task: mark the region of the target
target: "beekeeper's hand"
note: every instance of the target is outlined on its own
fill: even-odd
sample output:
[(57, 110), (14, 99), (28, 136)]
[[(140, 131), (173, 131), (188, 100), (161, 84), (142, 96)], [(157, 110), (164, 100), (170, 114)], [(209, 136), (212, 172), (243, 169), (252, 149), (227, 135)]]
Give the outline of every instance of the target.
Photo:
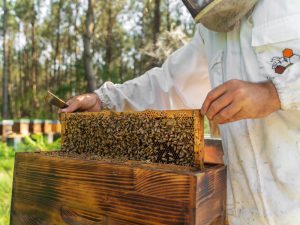
[(85, 94), (73, 97), (67, 101), (68, 107), (60, 110), (59, 109), (59, 113), (66, 112), (68, 113), (77, 111), (84, 112), (96, 112), (101, 110), (101, 102), (98, 96), (94, 93), (88, 93), (86, 94)]
[(237, 121), (242, 119), (255, 118), (262, 118), (267, 116), (273, 112), (279, 110), (281, 106), (277, 91), (275, 87), (272, 82), (254, 83), (238, 80), (231, 80), (213, 89), (207, 96), (203, 104), (202, 109), (202, 114), (207, 116), (209, 120), (211, 120), (218, 124), (222, 124)]

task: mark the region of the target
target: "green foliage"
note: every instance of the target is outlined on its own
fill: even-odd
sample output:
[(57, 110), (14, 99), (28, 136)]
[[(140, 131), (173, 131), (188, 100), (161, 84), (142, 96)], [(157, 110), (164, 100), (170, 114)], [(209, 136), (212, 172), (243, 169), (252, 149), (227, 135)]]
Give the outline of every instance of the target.
[(10, 147), (8, 147), (6, 143), (0, 142), (0, 159), (12, 157), (14, 156), (14, 150)]
[[(9, 224), (10, 206), (11, 196), (12, 180), (13, 172), (12, 170), (8, 172), (5, 171), (1, 168), (0, 169), (0, 181), (1, 179), (0, 186), (0, 203), (1, 201), (0, 208), (0, 224), (3, 225), (7, 225)], [(10, 164), (13, 165), (13, 160), (10, 160)]]
[(51, 151), (60, 149), (60, 147), (61, 139), (58, 139), (52, 143), (47, 143), (47, 141), (43, 135), (41, 134), (33, 134), (35, 135), (27, 136), (25, 137), (23, 142), (19, 145), (17, 150), (15, 150), (19, 152), (44, 151)]
[(12, 181), (13, 176), (14, 156), (14, 150), (6, 145), (6, 143), (1, 143), (0, 141), (0, 204), (0, 224), (3, 225), (9, 224), (10, 203), (11, 199), (11, 195)]

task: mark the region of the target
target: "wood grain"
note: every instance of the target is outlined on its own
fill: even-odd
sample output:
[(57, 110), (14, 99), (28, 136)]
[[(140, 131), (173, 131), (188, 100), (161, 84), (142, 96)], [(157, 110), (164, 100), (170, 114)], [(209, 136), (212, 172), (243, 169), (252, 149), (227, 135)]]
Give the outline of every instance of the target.
[(204, 151), (205, 152), (204, 157), (204, 162), (208, 164), (224, 164), (224, 158), (223, 160), (224, 154), (221, 139), (215, 138), (205, 138), (205, 142)]
[(42, 153), (16, 153), (12, 201), (11, 225), (52, 225), (56, 224), (85, 225), (101, 224), (106, 225), (137, 225), (142, 224), (149, 225), (168, 224), (172, 225), (187, 224), (210, 225), (219, 218), (219, 222), (214, 224), (223, 224), (222, 218), (225, 213), (225, 202), (226, 170), (225, 166), (214, 166), (204, 171), (197, 171), (190, 169), (165, 165), (156, 166), (152, 164), (138, 164), (106, 162), (90, 160), (63, 158), (55, 156), (49, 156)]
[[(197, 189), (196, 194), (196, 224), (208, 224), (212, 225), (225, 224), (226, 216), (226, 185), (223, 184), (226, 183), (226, 170), (220, 167), (197, 176), (197, 187), (202, 187)], [(212, 216), (208, 217), (205, 215), (209, 214)], [(221, 214), (218, 212), (222, 212)]]

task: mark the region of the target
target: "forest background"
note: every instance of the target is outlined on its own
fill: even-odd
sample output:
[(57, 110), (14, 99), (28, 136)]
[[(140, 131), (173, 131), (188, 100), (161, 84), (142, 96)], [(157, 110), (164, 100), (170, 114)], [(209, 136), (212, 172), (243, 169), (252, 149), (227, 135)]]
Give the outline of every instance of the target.
[(168, 55), (186, 43), (193, 34), (195, 26), (191, 17), (180, 0), (31, 0), (2, 0), (1, 5), (0, 49), (2, 53), (0, 59), (1, 92), (0, 101), (2, 119), (25, 118), (57, 118), (56, 110), (46, 105), (44, 99), (48, 89), (65, 99), (78, 94), (93, 91), (106, 81), (110, 80), (115, 83), (120, 83), (138, 76), (155, 66), (160, 66)]

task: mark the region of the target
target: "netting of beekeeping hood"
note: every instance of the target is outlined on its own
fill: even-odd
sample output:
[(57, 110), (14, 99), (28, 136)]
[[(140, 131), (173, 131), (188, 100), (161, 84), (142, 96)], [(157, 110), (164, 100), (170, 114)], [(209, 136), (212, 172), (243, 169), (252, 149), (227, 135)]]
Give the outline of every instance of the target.
[(62, 132), (62, 151), (80, 154), (98, 156), (101, 158), (114, 159), (120, 159), (140, 161), (155, 163), (172, 164), (186, 166), (191, 166), (201, 168), (203, 164), (203, 119), (199, 110), (160, 111), (152, 111), (148, 110), (143, 112), (118, 112), (105, 111), (94, 113), (67, 113), (61, 114)]

